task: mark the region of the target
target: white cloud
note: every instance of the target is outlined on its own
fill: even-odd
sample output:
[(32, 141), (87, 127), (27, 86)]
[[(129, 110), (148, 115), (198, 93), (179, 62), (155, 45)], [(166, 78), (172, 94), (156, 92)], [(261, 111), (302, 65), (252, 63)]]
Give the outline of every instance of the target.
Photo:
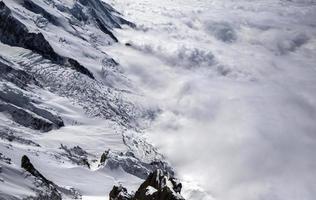
[[(316, 151), (316, 78), (315, 65), (316, 23), (315, 19), (316, 5), (314, 1), (281, 1), (276, 0), (260, 1), (245, 0), (241, 1), (190, 1), (162, 1), (143, 2), (139, 4), (120, 5), (130, 11), (130, 17), (147, 28), (145, 32), (123, 31), (122, 35), (133, 43), (134, 48), (128, 48), (132, 56), (127, 58), (125, 52), (111, 52), (122, 62), (125, 68), (131, 69), (137, 65), (138, 73), (133, 73), (134, 79), (151, 102), (162, 109), (161, 113), (148, 131), (148, 136), (168, 157), (178, 171), (180, 176), (189, 182), (183, 185), (191, 188), (192, 199), (208, 199), (203, 193), (197, 191), (205, 190), (216, 200), (288, 200), (313, 200), (316, 195), (316, 159), (314, 155)], [(166, 24), (172, 24), (172, 29), (166, 30)], [(156, 84), (148, 84), (147, 80), (153, 80)]]

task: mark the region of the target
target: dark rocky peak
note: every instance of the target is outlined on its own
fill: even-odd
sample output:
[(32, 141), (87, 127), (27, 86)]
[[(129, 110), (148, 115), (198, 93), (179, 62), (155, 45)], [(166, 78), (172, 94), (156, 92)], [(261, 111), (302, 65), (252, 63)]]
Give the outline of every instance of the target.
[(128, 193), (127, 189), (124, 187), (120, 185), (118, 186), (114, 186), (109, 195), (110, 200), (130, 200), (132, 199), (132, 195)]
[(31, 174), (34, 178), (34, 185), (37, 187), (32, 189), (36, 192), (36, 196), (30, 196), (26, 198), (23, 199), (27, 200), (61, 200), (65, 198), (66, 196), (66, 199), (82, 199), (81, 195), (78, 191), (73, 188), (67, 188), (61, 187), (49, 180), (40, 173), (34, 166), (26, 155), (23, 155), (21, 161), (21, 167)]
[[(64, 57), (56, 53), (52, 47), (46, 39), (42, 33), (36, 33), (30, 32), (26, 26), (16, 18), (12, 14), (10, 9), (1, 1), (0, 4), (0, 41), (4, 43), (12, 46), (16, 46), (31, 50), (32, 51), (41, 55), (45, 58), (51, 60), (53, 63), (65, 66), (73, 69), (81, 73), (86, 75), (91, 78), (94, 79), (93, 75), (90, 71), (80, 64), (75, 60), (71, 58)], [(36, 9), (39, 12), (43, 10), (34, 6), (32, 8)]]
[(126, 188), (122, 186), (114, 186), (110, 194), (110, 200), (185, 200), (181, 195), (182, 184), (175, 179), (174, 177), (170, 177), (168, 173), (158, 169), (150, 174), (145, 181), (141, 185), (134, 195), (128, 193)]
[(53, 15), (48, 12), (43, 8), (39, 5), (35, 3), (31, 0), (23, 0), (23, 4), (22, 4), (24, 8), (28, 9), (28, 10), (37, 14), (40, 14), (45, 18), (51, 23), (57, 26), (60, 26), (60, 22), (59, 24), (57, 17)]
[(167, 173), (162, 171), (163, 170), (158, 169), (150, 174), (143, 184), (142, 183), (140, 187), (135, 194), (133, 200), (180, 200), (184, 199), (180, 194), (182, 188), (182, 184), (177, 181), (174, 177), (169, 177), (171, 176)]
[(99, 0), (79, 0), (78, 2), (90, 9), (91, 12), (92, 10), (93, 16), (94, 18), (100, 21), (104, 27), (111, 29), (114, 28), (121, 28), (122, 23), (123, 24), (128, 25), (132, 27), (135, 27), (135, 25), (119, 16), (117, 15), (119, 14), (113, 7), (106, 3)]
[(21, 167), (34, 176), (35, 178), (40, 184), (42, 188), (45, 188), (45, 194), (42, 192), (38, 194), (38, 198), (33, 198), (36, 199), (45, 199), (58, 200), (62, 200), (62, 198), (61, 194), (57, 189), (57, 185), (56, 185), (51, 181), (47, 179), (36, 169), (35, 168), (29, 159), (26, 155), (23, 155), (21, 161)]
[(57, 128), (64, 126), (64, 123), (60, 116), (45, 107), (38, 105), (40, 101), (36, 97), (32, 98), (28, 90), (28, 86), (33, 85), (40, 86), (34, 76), (26, 72), (16, 68), (8, 65), (0, 61), (0, 81), (9, 82), (2, 85), (2, 89), (0, 92), (0, 112), (5, 112), (10, 115), (12, 120), (21, 125), (27, 127), (45, 132)]
[(19, 88), (24, 89), (30, 84), (40, 86), (34, 76), (20, 69), (15, 68), (10, 66), (1, 60), (3, 60), (0, 55), (0, 80), (5, 80), (14, 84), (19, 87)]

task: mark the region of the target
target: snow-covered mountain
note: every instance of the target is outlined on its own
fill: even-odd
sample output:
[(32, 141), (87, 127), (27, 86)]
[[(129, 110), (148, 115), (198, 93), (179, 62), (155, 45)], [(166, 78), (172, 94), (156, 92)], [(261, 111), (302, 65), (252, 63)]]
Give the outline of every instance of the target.
[(0, 199), (65, 199), (98, 198), (105, 199), (114, 185), (121, 183), (135, 190), (150, 173), (156, 169), (161, 169), (172, 175), (173, 171), (153, 146), (147, 143), (142, 136), (142, 131), (153, 118), (157, 111), (140, 103), (141, 97), (133, 83), (122, 71), (120, 64), (108, 55), (105, 48), (118, 42), (114, 29), (127, 28), (135, 28), (134, 24), (124, 19), (113, 7), (99, 0), (62, 1), (22, 0), (0, 0), (0, 80), (1, 84), (0, 97), (1, 166)]
[[(312, 0), (151, 0), (0, 0), (0, 199), (55, 199), (166, 200), (232, 200), (290, 199), (299, 200), (313, 200), (316, 195), (315, 159), (316, 143), (315, 137), (316, 127), (316, 2)], [(174, 177), (180, 177), (180, 184)]]

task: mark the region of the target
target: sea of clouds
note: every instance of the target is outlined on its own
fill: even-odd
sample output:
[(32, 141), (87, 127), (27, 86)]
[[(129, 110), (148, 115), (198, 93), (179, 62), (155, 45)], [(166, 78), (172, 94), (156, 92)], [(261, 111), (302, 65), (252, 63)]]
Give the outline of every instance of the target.
[(179, 175), (185, 182), (184, 187), (188, 199), (249, 200), (313, 200), (316, 196), (316, 21), (316, 2), (312, 0), (265, 0), (198, 0), (179, 0), (141, 1), (135, 2), (131, 0), (122, 2), (112, 0), (113, 4), (132, 20), (139, 24), (139, 30), (124, 30), (120, 32), (122, 41), (128, 42), (132, 46), (124, 47), (118, 45), (109, 52), (122, 64), (124, 71), (140, 90), (148, 105), (161, 110), (146, 132), (148, 137), (167, 157), (176, 169)]

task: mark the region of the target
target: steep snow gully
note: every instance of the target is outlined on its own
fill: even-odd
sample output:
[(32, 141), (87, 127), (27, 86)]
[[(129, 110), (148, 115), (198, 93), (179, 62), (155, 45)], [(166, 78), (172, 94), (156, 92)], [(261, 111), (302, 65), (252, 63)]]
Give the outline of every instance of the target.
[(0, 0), (0, 200), (36, 199), (141, 200), (314, 200), (316, 196), (316, 63), (316, 0), (310, 0), (89, 0)]

